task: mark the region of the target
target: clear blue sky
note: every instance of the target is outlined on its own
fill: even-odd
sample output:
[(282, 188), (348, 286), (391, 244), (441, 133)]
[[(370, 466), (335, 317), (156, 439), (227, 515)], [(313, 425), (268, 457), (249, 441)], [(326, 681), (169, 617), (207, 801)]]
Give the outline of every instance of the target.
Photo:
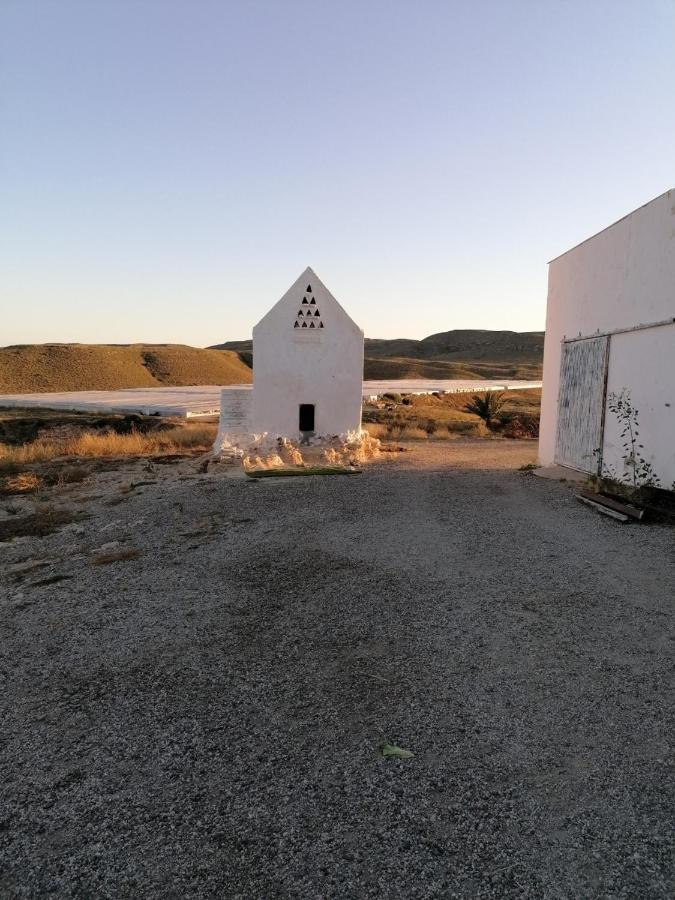
[(371, 337), (416, 337), (451, 328), (542, 329), (545, 311), (547, 260), (675, 184), (675, 0), (212, 0), (0, 0), (0, 344), (49, 341), (210, 343), (241, 338), (309, 264)]

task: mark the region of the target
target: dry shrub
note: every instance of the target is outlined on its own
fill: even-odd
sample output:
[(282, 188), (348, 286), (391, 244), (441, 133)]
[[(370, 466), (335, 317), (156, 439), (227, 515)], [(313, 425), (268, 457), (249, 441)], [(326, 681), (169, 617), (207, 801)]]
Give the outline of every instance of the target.
[(417, 424), (417, 420), (413, 419), (410, 424), (398, 424), (393, 428), (382, 423), (367, 423), (363, 426), (370, 436), (384, 441), (415, 440), (446, 440), (460, 436), (481, 437), (489, 436), (489, 432), (483, 421), (474, 417), (470, 418), (465, 419), (457, 419), (447, 423), (447, 427), (439, 429), (430, 434), (427, 426), (421, 426)]
[(502, 431), (504, 437), (515, 439), (531, 439), (538, 438), (539, 434), (539, 416), (533, 415), (521, 414), (510, 419), (505, 425)]
[(67, 465), (60, 469), (57, 474), (57, 484), (62, 485), (80, 483), (86, 479), (90, 475), (90, 470), (83, 466), (73, 465)]
[(43, 485), (42, 479), (36, 474), (32, 472), (22, 472), (15, 475), (6, 476), (3, 480), (0, 486), (0, 493), (11, 494), (16, 494), (31, 493), (40, 489)]
[(364, 423), (363, 428), (371, 437), (383, 440), (390, 437), (386, 425), (379, 423)]
[(214, 423), (205, 423), (200, 425), (189, 425), (182, 427), (177, 427), (170, 432), (170, 436), (173, 448), (181, 448), (207, 450), (211, 449), (216, 437), (218, 426)]
[(397, 439), (408, 440), (428, 440), (428, 433), (422, 428), (413, 426), (403, 428), (399, 435), (396, 435)]
[(4, 467), (52, 460), (59, 457), (99, 458), (104, 457), (136, 457), (176, 451), (204, 451), (210, 449), (215, 439), (217, 428), (215, 424), (189, 425), (175, 426), (162, 431), (143, 433), (133, 430), (127, 433), (119, 433), (112, 430), (87, 430), (74, 434), (62, 434), (55, 437), (44, 436), (18, 447), (0, 445), (0, 463)]
[(52, 459), (58, 454), (54, 451), (54, 447), (44, 445), (41, 441), (38, 440), (16, 447), (6, 444), (0, 445), (0, 467), (6, 471), (10, 471), (14, 470), (18, 467), (36, 462), (40, 462)]
[(7, 541), (15, 537), (26, 536), (44, 536), (55, 531), (63, 525), (76, 521), (80, 516), (74, 511), (54, 506), (50, 504), (40, 504), (35, 506), (35, 511), (31, 514), (0, 522), (0, 541)]
[(474, 418), (470, 420), (457, 419), (452, 421), (447, 424), (447, 429), (450, 434), (454, 436), (475, 437), (488, 437), (489, 431), (485, 423), (482, 419)]
[(122, 549), (96, 554), (90, 558), (91, 565), (104, 565), (120, 561), (126, 561), (136, 559), (142, 555), (141, 551), (135, 548), (120, 548)]

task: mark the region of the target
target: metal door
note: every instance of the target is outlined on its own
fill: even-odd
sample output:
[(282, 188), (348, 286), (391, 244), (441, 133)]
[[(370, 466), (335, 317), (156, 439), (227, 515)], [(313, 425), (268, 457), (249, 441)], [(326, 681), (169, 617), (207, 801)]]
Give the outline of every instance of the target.
[(581, 471), (596, 474), (600, 471), (603, 434), (607, 365), (609, 341), (607, 336), (564, 342), (562, 343), (555, 462)]

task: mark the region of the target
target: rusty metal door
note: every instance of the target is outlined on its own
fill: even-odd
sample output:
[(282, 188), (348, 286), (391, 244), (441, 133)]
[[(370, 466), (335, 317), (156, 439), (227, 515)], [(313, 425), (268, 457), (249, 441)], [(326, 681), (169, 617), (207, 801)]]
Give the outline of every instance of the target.
[(596, 474), (600, 471), (603, 436), (607, 365), (609, 341), (607, 336), (568, 341), (562, 344), (555, 462), (581, 471)]

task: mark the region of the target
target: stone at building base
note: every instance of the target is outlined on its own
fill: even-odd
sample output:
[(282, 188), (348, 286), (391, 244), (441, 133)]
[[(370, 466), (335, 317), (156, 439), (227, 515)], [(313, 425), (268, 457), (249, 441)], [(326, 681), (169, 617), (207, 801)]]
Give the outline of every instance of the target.
[(213, 456), (220, 461), (243, 465), (244, 469), (263, 469), (294, 466), (353, 465), (378, 457), (380, 452), (380, 441), (372, 437), (365, 431), (355, 431), (340, 435), (316, 435), (298, 440), (266, 434), (257, 435), (245, 432), (219, 434), (213, 449)]

